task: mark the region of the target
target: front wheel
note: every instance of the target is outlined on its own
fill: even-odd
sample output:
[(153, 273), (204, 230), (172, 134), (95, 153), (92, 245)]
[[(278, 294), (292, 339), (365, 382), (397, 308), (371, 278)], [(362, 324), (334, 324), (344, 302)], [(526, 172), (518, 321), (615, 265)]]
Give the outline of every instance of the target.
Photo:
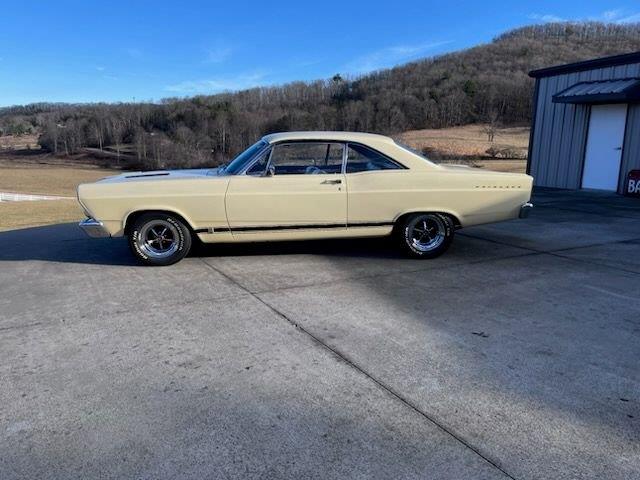
[(452, 242), (454, 234), (454, 228), (453, 223), (449, 217), (442, 214), (432, 213), (419, 213), (407, 216), (401, 223), (397, 231), (398, 240), (402, 249), (408, 256), (421, 259), (434, 258), (440, 255), (446, 251)]
[(144, 265), (159, 266), (171, 265), (179, 261), (187, 255), (191, 247), (192, 239), (189, 229), (181, 220), (170, 214), (149, 213), (142, 215), (135, 220), (129, 236), (129, 244), (132, 252)]

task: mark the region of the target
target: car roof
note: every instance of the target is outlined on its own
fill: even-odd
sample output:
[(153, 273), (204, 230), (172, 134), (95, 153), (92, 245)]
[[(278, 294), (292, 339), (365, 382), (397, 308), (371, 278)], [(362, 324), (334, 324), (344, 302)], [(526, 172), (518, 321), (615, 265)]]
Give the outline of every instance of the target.
[(286, 132), (270, 134), (263, 137), (263, 140), (269, 143), (275, 143), (285, 141), (316, 140), (350, 141), (367, 144), (372, 143), (395, 143), (392, 139), (386, 136), (375, 134), (359, 132), (331, 131), (296, 131), (292, 132)]

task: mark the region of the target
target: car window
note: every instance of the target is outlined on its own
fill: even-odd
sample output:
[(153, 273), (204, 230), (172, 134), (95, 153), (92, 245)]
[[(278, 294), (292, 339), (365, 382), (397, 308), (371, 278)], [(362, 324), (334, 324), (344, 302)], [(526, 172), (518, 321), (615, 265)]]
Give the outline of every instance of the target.
[(260, 175), (264, 174), (269, 159), (269, 155), (272, 149), (267, 149), (265, 152), (261, 153), (259, 157), (251, 167), (247, 169), (246, 174), (249, 175)]
[(380, 153), (362, 145), (354, 144), (349, 144), (346, 171), (348, 173), (353, 173), (366, 171), (387, 170), (402, 169), (403, 167)]
[(394, 140), (397, 146), (406, 151), (418, 157), (422, 160), (427, 162), (431, 164), (433, 164), (433, 163), (426, 155), (412, 147), (401, 142), (397, 140)]
[(275, 175), (298, 174), (340, 174), (342, 170), (343, 145), (336, 143), (310, 142), (296, 142), (298, 143), (279, 144), (274, 147), (271, 157), (270, 164), (275, 170)]
[(242, 171), (246, 166), (253, 158), (259, 151), (267, 146), (266, 142), (261, 140), (259, 141), (242, 152), (232, 161), (220, 172), (227, 175), (235, 175)]

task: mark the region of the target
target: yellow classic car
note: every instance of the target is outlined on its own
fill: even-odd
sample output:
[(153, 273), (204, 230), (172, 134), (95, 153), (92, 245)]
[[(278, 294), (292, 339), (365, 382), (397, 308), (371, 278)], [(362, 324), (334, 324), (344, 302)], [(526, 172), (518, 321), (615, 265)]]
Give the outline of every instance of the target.
[(432, 258), (444, 252), (450, 244), (456, 228), (525, 217), (532, 206), (530, 200), (533, 178), (527, 175), (495, 172), (462, 166), (437, 165), (387, 136), (349, 132), (289, 132), (267, 135), (222, 167), (210, 169), (159, 171), (125, 173), (78, 187), (78, 199), (88, 218), (79, 224), (92, 237), (127, 236), (133, 254), (143, 263), (149, 265), (170, 265), (185, 257), (196, 237), (203, 242), (244, 242), (394, 235), (405, 254), (415, 258)]

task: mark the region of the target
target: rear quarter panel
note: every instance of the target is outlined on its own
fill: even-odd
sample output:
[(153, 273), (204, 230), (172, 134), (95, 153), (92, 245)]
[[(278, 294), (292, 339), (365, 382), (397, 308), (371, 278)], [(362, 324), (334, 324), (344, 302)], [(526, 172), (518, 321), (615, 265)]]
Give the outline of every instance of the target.
[(348, 223), (359, 223), (393, 221), (405, 213), (430, 211), (448, 213), (457, 218), (461, 226), (467, 226), (517, 218), (521, 205), (530, 199), (532, 182), (532, 178), (526, 175), (471, 171), (450, 171), (435, 169), (428, 171), (396, 170), (354, 173), (347, 175), (348, 201)]

